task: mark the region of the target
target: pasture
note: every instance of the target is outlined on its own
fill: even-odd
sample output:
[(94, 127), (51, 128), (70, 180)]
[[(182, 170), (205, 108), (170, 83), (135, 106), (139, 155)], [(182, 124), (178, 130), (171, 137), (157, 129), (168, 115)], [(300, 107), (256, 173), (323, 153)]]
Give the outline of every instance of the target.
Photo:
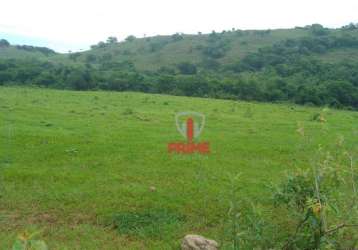
[[(126, 92), (84, 92), (52, 90), (36, 88), (0, 87), (0, 249), (9, 249), (19, 233), (29, 230), (39, 231), (39, 237), (45, 240), (51, 249), (176, 249), (185, 235), (191, 233), (200, 234), (216, 240), (225, 247), (226, 231), (226, 217), (230, 205), (231, 193), (230, 178), (240, 173), (239, 196), (260, 203), (265, 213), (265, 204), (270, 207), (270, 193), (266, 186), (270, 183), (277, 183), (287, 171), (297, 167), (308, 168), (320, 146), (333, 151), (338, 138), (344, 138), (345, 147), (353, 152), (358, 152), (358, 112), (299, 106), (288, 104), (268, 104)], [(181, 111), (196, 111), (206, 115), (206, 125), (198, 141), (209, 141), (212, 152), (208, 155), (185, 155), (167, 154), (167, 143), (184, 140), (175, 127), (174, 115)], [(319, 113), (325, 118), (322, 122), (312, 119)], [(306, 140), (298, 133), (304, 130)], [(121, 220), (121, 226), (116, 225), (115, 220)]]

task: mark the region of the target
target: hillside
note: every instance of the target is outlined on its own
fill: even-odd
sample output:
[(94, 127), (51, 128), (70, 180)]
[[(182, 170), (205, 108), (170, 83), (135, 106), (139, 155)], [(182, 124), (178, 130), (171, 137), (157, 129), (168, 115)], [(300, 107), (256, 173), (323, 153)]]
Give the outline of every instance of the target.
[[(157, 70), (161, 67), (166, 66), (175, 66), (181, 62), (189, 62), (195, 64), (200, 64), (208, 58), (202, 50), (211, 46), (218, 50), (216, 55), (212, 57), (222, 64), (233, 63), (242, 58), (250, 52), (255, 52), (260, 48), (273, 45), (276, 42), (291, 38), (294, 39), (308, 35), (309, 31), (297, 29), (297, 30), (247, 31), (228, 31), (224, 33), (216, 33), (221, 41), (216, 44), (212, 44), (209, 34), (195, 35), (185, 35), (178, 34), (171, 36), (161, 36), (136, 39), (113, 45), (109, 45), (102, 48), (96, 48), (86, 52), (81, 55), (80, 59), (85, 62), (88, 55), (92, 55), (98, 58), (103, 58), (111, 54), (113, 60), (124, 61), (131, 61), (140, 71), (149, 70)], [(221, 52), (221, 45), (223, 48)]]
[[(250, 53), (256, 52), (261, 48), (269, 47), (279, 42), (291, 39), (298, 39), (312, 35), (312, 30), (309, 28), (296, 28), (294, 29), (264, 30), (231, 30), (215, 33), (220, 38), (220, 42), (212, 43), (210, 38), (213, 34), (199, 34), (195, 35), (177, 34), (170, 36), (161, 36), (142, 38), (127, 38), (125, 42), (104, 43), (102, 42), (95, 46), (89, 51), (66, 54), (51, 53), (51, 56), (42, 53), (38, 50), (33, 50), (19, 49), (15, 46), (5, 47), (0, 47), (0, 58), (16, 58), (29, 57), (59, 61), (64, 61), (65, 56), (71, 61), (86, 63), (100, 63), (101, 61), (132, 62), (139, 71), (154, 71), (164, 66), (171, 66), (175, 67), (179, 62), (188, 62), (201, 65), (208, 58), (214, 59), (222, 65), (234, 63), (240, 60)], [(358, 55), (355, 49), (348, 51), (344, 49), (339, 49), (330, 51), (318, 56), (328, 60), (344, 60), (347, 55)], [(333, 35), (343, 36), (348, 34), (358, 38), (358, 32), (354, 29), (327, 29), (327, 32)], [(224, 47), (222, 51), (218, 51), (217, 55), (204, 54), (203, 49), (212, 47), (219, 50), (220, 46)]]
[[(219, 37), (218, 41), (213, 40), (213, 34), (191, 35), (182, 35), (178, 34), (171, 36), (163, 36), (143, 38), (131, 40), (117, 44), (109, 44), (101, 48), (96, 48), (83, 53), (79, 57), (80, 61), (85, 62), (92, 61), (99, 63), (104, 57), (104, 60), (125, 61), (133, 62), (136, 67), (139, 71), (143, 71), (148, 70), (153, 71), (165, 66), (171, 66), (175, 67), (178, 63), (187, 62), (203, 66), (208, 59), (216, 60), (221, 65), (225, 65), (235, 63), (243, 58), (250, 53), (256, 52), (261, 48), (269, 47), (277, 43), (290, 39), (298, 39), (312, 35), (312, 30), (305, 28), (295, 28), (297, 29), (267, 30), (248, 30), (244, 31), (238, 30), (227, 31), (215, 34)], [(331, 35), (344, 35), (349, 34), (358, 37), (358, 32), (355, 30), (351, 31), (337, 30), (328, 30)], [(335, 57), (336, 60), (343, 59), (346, 57)], [(204, 51), (212, 49), (212, 53)], [(357, 54), (356, 49), (353, 54)], [(327, 50), (327, 55), (331, 52)]]
[(110, 36), (106, 42), (100, 42), (87, 51), (67, 54), (58, 54), (44, 48), (11, 46), (0, 46), (0, 84), (11, 85), (21, 84), (82, 90), (99, 89), (122, 91), (126, 90), (165, 94), (274, 102), (291, 102), (310, 105), (326, 105), (338, 108), (358, 109), (358, 25), (353, 24), (337, 29), (329, 29), (317, 24), (309, 26), (278, 30), (231, 30), (218, 33), (190, 35), (180, 34), (142, 38), (129, 37), (123, 42), (117, 42), (116, 38)]
[(0, 38), (0, 59), (26, 59), (24, 58), (38, 59), (47, 60), (50, 56), (54, 56), (59, 55), (52, 50), (44, 47), (39, 47), (24, 45), (13, 45), (9, 44), (6, 40)]
[[(0, 249), (10, 249), (16, 235), (28, 229), (40, 232), (38, 236), (46, 241), (51, 249), (177, 249), (181, 238), (187, 233), (197, 233), (218, 240), (224, 249), (231, 249), (231, 227), (229, 213), (233, 201), (231, 177), (241, 173), (238, 191), (243, 218), (255, 221), (259, 238), (244, 238), (243, 244), (250, 241), (257, 245), (241, 249), (257, 249), (262, 244), (278, 250), (280, 241), (295, 230), (291, 217), (286, 217), (285, 208), (272, 205), (271, 192), (267, 185), (279, 182), (286, 172), (299, 168), (309, 169), (312, 162), (327, 152), (329, 165), (340, 151), (337, 143), (344, 141), (344, 151), (352, 153), (355, 158), (358, 151), (357, 144), (358, 116), (355, 112), (277, 104), (259, 104), (237, 101), (219, 100), (126, 92), (121, 93), (97, 91), (80, 92), (16, 87), (0, 87), (0, 181)], [(194, 110), (206, 115), (206, 124), (200, 141), (210, 141), (211, 155), (174, 155), (167, 152), (167, 143), (184, 140), (176, 129), (174, 118), (176, 112)], [(249, 222), (240, 221), (240, 228), (249, 228)], [(117, 218), (124, 226), (118, 228), (112, 218)], [(339, 162), (340, 168), (346, 167), (343, 158)], [(240, 237), (252, 237), (248, 230)], [(257, 221), (262, 215), (266, 216), (265, 221)], [(317, 114), (325, 119), (316, 120)]]

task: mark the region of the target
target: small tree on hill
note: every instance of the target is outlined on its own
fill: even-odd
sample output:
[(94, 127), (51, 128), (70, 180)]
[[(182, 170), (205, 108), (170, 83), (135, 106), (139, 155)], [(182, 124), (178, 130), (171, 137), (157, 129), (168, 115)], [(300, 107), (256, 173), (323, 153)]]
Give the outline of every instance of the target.
[(321, 24), (312, 24), (310, 28), (310, 29), (312, 33), (313, 34), (319, 36), (326, 35), (330, 32), (329, 31), (326, 27), (325, 29)]
[(10, 46), (10, 44), (7, 40), (3, 39), (0, 39), (0, 47), (6, 47)]
[(183, 39), (184, 38), (183, 35), (182, 35), (178, 33), (174, 34), (171, 36), (171, 37), (173, 41), (179, 41)]
[(107, 38), (107, 43), (110, 44), (114, 44), (118, 42), (118, 39), (116, 37), (112, 36), (111, 36)]
[(135, 40), (137, 38), (133, 35), (129, 35), (125, 40), (129, 42), (131, 42)]
[(76, 62), (78, 57), (80, 57), (81, 54), (78, 52), (74, 53), (70, 53), (68, 57), (70, 57), (68, 58)]

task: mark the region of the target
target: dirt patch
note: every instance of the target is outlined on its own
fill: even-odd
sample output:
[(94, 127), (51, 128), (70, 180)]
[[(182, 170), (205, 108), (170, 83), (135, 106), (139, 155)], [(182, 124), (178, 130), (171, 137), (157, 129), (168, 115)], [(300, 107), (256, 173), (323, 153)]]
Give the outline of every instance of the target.
[(28, 212), (14, 211), (0, 210), (0, 226), (1, 230), (11, 231), (19, 229), (29, 225), (49, 226), (66, 225), (70, 227), (74, 227), (80, 224), (88, 224), (97, 225), (97, 216), (93, 214), (78, 213), (62, 214), (58, 211), (54, 210), (53, 211), (39, 212), (36, 211), (32, 212)]

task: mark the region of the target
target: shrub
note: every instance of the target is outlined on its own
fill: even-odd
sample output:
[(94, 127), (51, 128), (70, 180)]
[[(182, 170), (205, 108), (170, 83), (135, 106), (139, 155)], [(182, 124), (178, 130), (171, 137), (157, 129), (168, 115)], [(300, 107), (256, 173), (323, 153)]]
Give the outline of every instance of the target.
[(192, 75), (197, 73), (197, 68), (194, 64), (187, 62), (181, 62), (183, 63), (179, 63), (177, 66), (181, 74)]
[(41, 240), (36, 240), (35, 237), (38, 233), (36, 232), (31, 234), (28, 232), (24, 232), (24, 233), (18, 236), (18, 238), (14, 243), (12, 247), (12, 250), (47, 250), (48, 248), (45, 242)]

